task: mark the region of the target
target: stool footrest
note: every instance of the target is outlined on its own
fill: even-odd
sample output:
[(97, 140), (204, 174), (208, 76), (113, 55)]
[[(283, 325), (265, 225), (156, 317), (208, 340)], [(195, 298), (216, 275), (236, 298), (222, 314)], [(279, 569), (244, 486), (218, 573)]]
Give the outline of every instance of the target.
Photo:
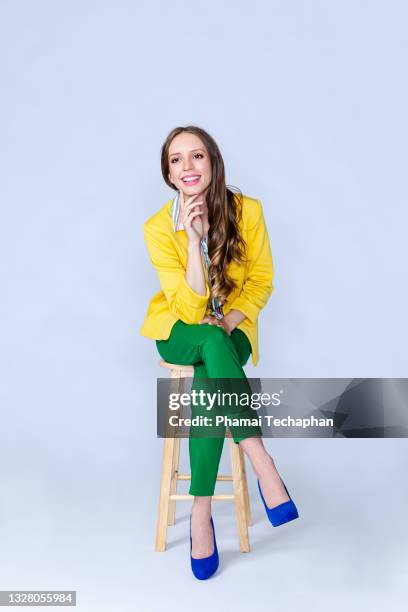
[[(193, 500), (194, 496), (193, 495), (185, 494), (171, 494), (169, 497), (170, 500), (179, 501), (186, 501)], [(235, 499), (235, 498), (234, 494), (216, 494), (212, 496), (212, 501), (231, 501)]]
[[(215, 479), (218, 481), (232, 481), (233, 479), (231, 475), (220, 475)], [(183, 475), (179, 475), (177, 476), (177, 480), (191, 480), (191, 475), (185, 474)]]

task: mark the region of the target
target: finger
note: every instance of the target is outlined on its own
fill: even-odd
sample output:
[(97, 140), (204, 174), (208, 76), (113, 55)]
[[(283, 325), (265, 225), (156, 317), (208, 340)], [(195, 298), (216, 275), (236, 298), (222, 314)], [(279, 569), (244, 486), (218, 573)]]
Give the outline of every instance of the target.
[(183, 218), (185, 218), (185, 220), (194, 208), (195, 206), (199, 206), (203, 203), (202, 202), (195, 204), (194, 202), (192, 205), (185, 207), (187, 208), (182, 209), (182, 212)]
[(185, 212), (186, 217), (189, 217), (190, 215), (198, 212), (203, 214), (204, 211), (200, 210), (189, 209), (189, 210)]
[(194, 201), (193, 200), (201, 195), (202, 194), (198, 193), (193, 195), (189, 197), (188, 197), (185, 203), (187, 205)]
[(193, 202), (185, 206), (185, 212), (187, 212), (194, 209), (197, 206), (201, 206), (203, 205), (203, 201), (201, 200), (202, 201)]
[[(199, 203), (194, 200), (201, 194), (195, 194), (194, 196), (186, 198), (185, 200), (184, 193), (182, 197), (181, 206), (182, 210), (184, 210)], [(181, 193), (183, 193), (182, 190)]]
[(186, 225), (190, 226), (192, 221), (195, 216), (203, 214), (203, 212), (201, 211), (196, 211), (198, 212), (194, 212), (188, 216), (186, 220), (183, 224)]
[(200, 212), (196, 213), (194, 213), (189, 216), (184, 223), (184, 225), (191, 227), (191, 226), (193, 222), (195, 217), (198, 215), (203, 214)]

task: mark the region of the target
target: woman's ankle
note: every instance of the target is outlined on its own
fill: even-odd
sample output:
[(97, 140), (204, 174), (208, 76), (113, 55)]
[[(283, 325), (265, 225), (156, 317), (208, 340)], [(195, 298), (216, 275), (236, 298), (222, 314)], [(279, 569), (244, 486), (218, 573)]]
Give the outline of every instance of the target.
[(265, 455), (257, 459), (256, 463), (252, 466), (255, 474), (258, 479), (266, 473), (270, 473), (271, 469), (277, 471), (273, 458), (268, 454), (270, 453), (265, 452)]

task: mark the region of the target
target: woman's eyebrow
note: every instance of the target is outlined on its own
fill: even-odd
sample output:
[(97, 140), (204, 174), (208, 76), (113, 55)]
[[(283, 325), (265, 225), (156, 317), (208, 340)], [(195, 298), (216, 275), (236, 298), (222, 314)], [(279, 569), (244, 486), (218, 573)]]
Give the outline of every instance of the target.
[[(188, 151), (191, 152), (202, 150), (205, 150), (201, 148), (197, 148), (199, 149), (195, 149)], [(171, 153), (170, 156), (175, 155), (179, 155), (182, 153), (178, 152), (176, 153)]]

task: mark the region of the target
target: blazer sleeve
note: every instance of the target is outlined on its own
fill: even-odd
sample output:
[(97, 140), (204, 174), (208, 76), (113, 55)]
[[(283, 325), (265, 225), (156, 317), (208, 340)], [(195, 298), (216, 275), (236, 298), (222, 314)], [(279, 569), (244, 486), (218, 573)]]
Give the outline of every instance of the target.
[(170, 311), (186, 324), (194, 324), (199, 322), (205, 315), (210, 294), (208, 284), (206, 281), (206, 294), (202, 295), (195, 292), (186, 281), (185, 275), (186, 271), (181, 262), (168, 236), (159, 229), (151, 227), (148, 223), (144, 223), (143, 228), (144, 237), (150, 260), (156, 270), (162, 290), (167, 300)]
[(261, 310), (266, 304), (270, 296), (274, 289), (273, 283), (274, 269), (268, 233), (265, 222), (261, 202), (257, 199), (257, 204), (255, 218), (251, 219), (247, 234), (248, 272), (240, 294), (232, 303), (230, 308), (238, 310), (245, 314), (251, 325), (255, 325)]

